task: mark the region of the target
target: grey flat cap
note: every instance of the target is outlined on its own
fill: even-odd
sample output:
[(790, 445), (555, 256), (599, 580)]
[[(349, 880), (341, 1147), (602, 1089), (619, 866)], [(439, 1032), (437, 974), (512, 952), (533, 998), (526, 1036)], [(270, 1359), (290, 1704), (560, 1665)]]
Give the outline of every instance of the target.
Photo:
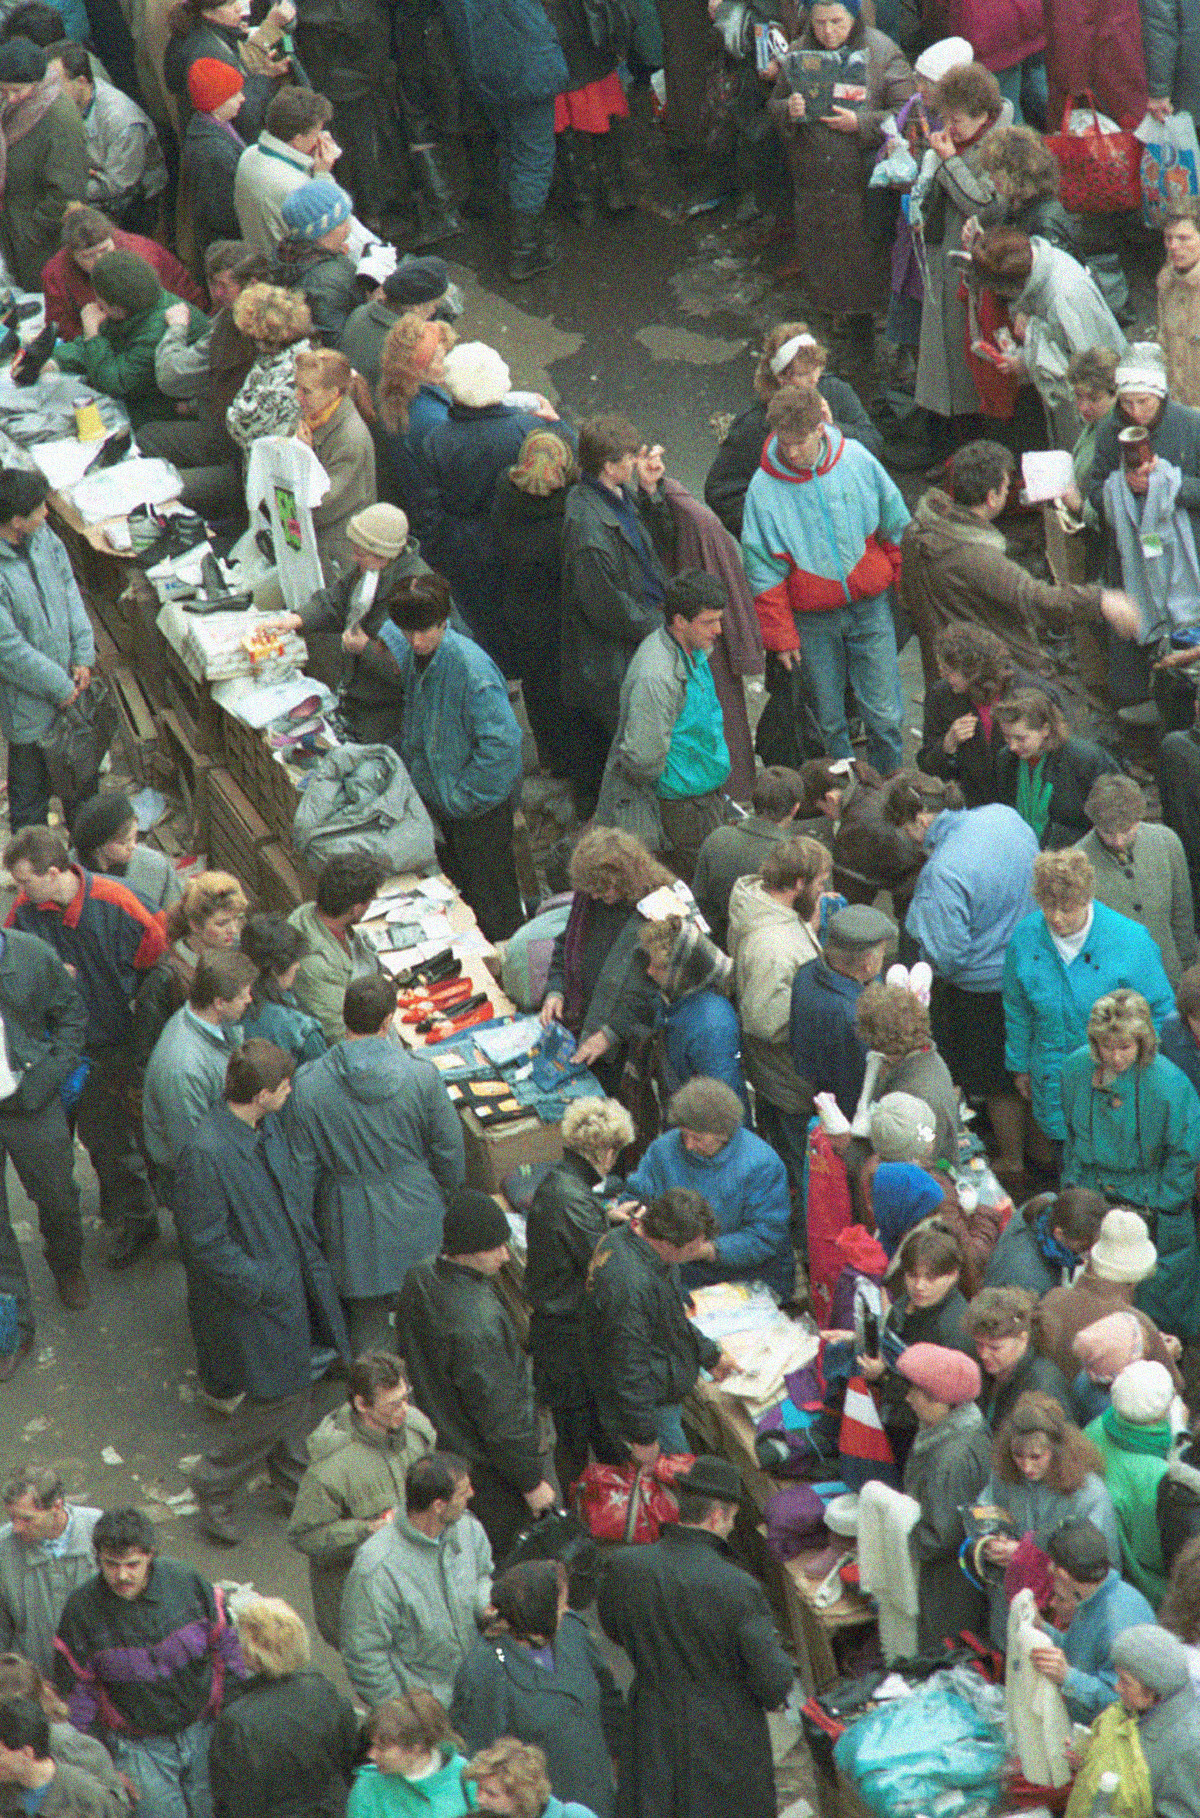
[(873, 907), (865, 905), (849, 905), (835, 914), (829, 922), (828, 937), (841, 947), (865, 949), (897, 938), (897, 928), (886, 916)]

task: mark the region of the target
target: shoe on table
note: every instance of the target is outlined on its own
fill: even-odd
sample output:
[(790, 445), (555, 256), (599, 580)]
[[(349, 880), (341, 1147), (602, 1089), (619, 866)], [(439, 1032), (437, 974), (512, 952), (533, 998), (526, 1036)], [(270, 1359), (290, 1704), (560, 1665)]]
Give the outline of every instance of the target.
[(34, 1335), (31, 1331), (28, 1336), (22, 1340), (14, 1351), (0, 1355), (0, 1382), (6, 1382), (12, 1378), (22, 1361), (31, 1354), (34, 1343)]
[(61, 1303), (70, 1310), (82, 1310), (88, 1307), (90, 1300), (90, 1291), (87, 1282), (80, 1269), (54, 1276), (56, 1288)]
[(200, 1529), (203, 1536), (219, 1545), (236, 1546), (245, 1538), (245, 1528), (235, 1520), (229, 1508), (216, 1505), (201, 1505)]
[(146, 1220), (125, 1220), (111, 1228), (105, 1258), (106, 1266), (113, 1270), (120, 1270), (129, 1266), (141, 1252), (150, 1246), (159, 1236), (159, 1224), (156, 1216)]

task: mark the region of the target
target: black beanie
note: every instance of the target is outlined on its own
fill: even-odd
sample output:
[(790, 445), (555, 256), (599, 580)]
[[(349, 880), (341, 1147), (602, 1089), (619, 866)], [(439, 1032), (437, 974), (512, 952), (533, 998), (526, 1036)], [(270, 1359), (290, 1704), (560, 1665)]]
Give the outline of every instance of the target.
[(491, 1251), (510, 1241), (510, 1230), (506, 1216), (496, 1201), (481, 1191), (465, 1188), (448, 1194), (444, 1221), (442, 1249), (444, 1254), (451, 1257)]
[(129, 799), (117, 790), (96, 795), (80, 806), (76, 812), (72, 829), (75, 847), (82, 862), (90, 868), (91, 860), (98, 848), (117, 836), (136, 817)]

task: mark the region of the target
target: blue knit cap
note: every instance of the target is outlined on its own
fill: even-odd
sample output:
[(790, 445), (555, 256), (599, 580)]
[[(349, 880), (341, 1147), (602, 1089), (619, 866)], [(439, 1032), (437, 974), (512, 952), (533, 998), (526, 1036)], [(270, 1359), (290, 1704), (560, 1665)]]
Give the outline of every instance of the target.
[(349, 194), (329, 178), (323, 177), (307, 181), (287, 196), (281, 205), (281, 218), (289, 236), (310, 241), (316, 241), (349, 219), (353, 211), (353, 202)]

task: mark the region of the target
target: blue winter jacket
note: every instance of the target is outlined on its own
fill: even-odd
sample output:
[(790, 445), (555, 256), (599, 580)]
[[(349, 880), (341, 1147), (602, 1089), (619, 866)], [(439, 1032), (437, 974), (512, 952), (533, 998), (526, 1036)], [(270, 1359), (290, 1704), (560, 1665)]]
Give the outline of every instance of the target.
[(1104, 1193), (1112, 1203), (1159, 1212), (1177, 1212), (1192, 1205), (1196, 1159), (1200, 1154), (1200, 1098), (1184, 1074), (1161, 1055), (1122, 1074), (1112, 1091), (1092, 1086), (1095, 1061), (1086, 1045), (1067, 1058), (1062, 1067), (1061, 1088), (1066, 1135), (1062, 1169), (1062, 1186), (1083, 1186)]
[(425, 436), (448, 418), (451, 401), (448, 393), (440, 386), (424, 383), (409, 404), (407, 424), (404, 429), (393, 432), (381, 430), (381, 440), (387, 466), (390, 470), (399, 504), (403, 507), (418, 538), (422, 538), (419, 451)]
[(681, 1085), (698, 1075), (720, 1080), (737, 1093), (750, 1114), (746, 1086), (740, 1055), (741, 1033), (737, 1013), (729, 999), (710, 989), (690, 992), (659, 1011), (665, 1029), (667, 1063)]
[(566, 63), (547, 10), (536, 0), (443, 0), (442, 9), (460, 72), (484, 102), (505, 110), (551, 99), (568, 88)]
[(685, 1148), (679, 1130), (671, 1130), (651, 1143), (628, 1182), (631, 1191), (646, 1201), (674, 1187), (698, 1191), (711, 1205), (717, 1222), (716, 1261), (689, 1265), (680, 1272), (688, 1287), (728, 1280), (762, 1280), (787, 1299), (794, 1293), (794, 1265), (790, 1234), (791, 1208), (786, 1168), (774, 1150), (764, 1141), (742, 1127), (713, 1159), (693, 1154)]
[(966, 991), (993, 992), (1000, 988), (1005, 952), (1015, 928), (1033, 907), (1030, 890), (1033, 863), (1039, 852), (1038, 838), (1013, 808), (991, 803), (973, 810), (944, 810), (933, 823), (923, 840), (929, 856), (919, 875), (905, 925), (936, 974)]
[(95, 664), (95, 645), (91, 625), (63, 543), (53, 531), (43, 524), (20, 548), (0, 537), (0, 732), (8, 743), (41, 743), (46, 739), (58, 710), (74, 691), (71, 669)]
[(1064, 1632), (1047, 1625), (1048, 1638), (1065, 1652), (1070, 1666), (1061, 1688), (1070, 1716), (1076, 1721), (1090, 1725), (1103, 1709), (1116, 1701), (1116, 1670), (1111, 1659), (1112, 1643), (1124, 1629), (1156, 1621), (1149, 1601), (1113, 1567), (1108, 1574), (1089, 1598), (1077, 1605), (1068, 1629)]
[(390, 622), (381, 627), (380, 638), (395, 657), (402, 674), (403, 704), (399, 749), (417, 791), (433, 813), (449, 820), (473, 819), (508, 799), (522, 773), (521, 731), (509, 701), (504, 676), (479, 644), (448, 627), (431, 661), (422, 669), (402, 632)]
[(1146, 997), (1158, 1030), (1174, 1008), (1174, 998), (1156, 942), (1142, 925), (1095, 901), (1093, 925), (1082, 950), (1065, 966), (1040, 909), (1027, 917), (1013, 933), (1004, 962), (1003, 991), (1006, 1031), (1006, 1065), (1012, 1074), (1030, 1074), (1032, 1111), (1041, 1130), (1058, 1141), (1065, 1135), (1059, 1085), (1063, 1060), (1086, 1042), (1088, 1017), (1099, 997), (1126, 986)]
[(831, 1090), (844, 1115), (853, 1118), (865, 1076), (866, 1048), (855, 1028), (856, 1007), (864, 985), (835, 971), (822, 957), (799, 968), (792, 982), (790, 1017), (790, 1048), (797, 1074), (811, 1085), (815, 1093)]

